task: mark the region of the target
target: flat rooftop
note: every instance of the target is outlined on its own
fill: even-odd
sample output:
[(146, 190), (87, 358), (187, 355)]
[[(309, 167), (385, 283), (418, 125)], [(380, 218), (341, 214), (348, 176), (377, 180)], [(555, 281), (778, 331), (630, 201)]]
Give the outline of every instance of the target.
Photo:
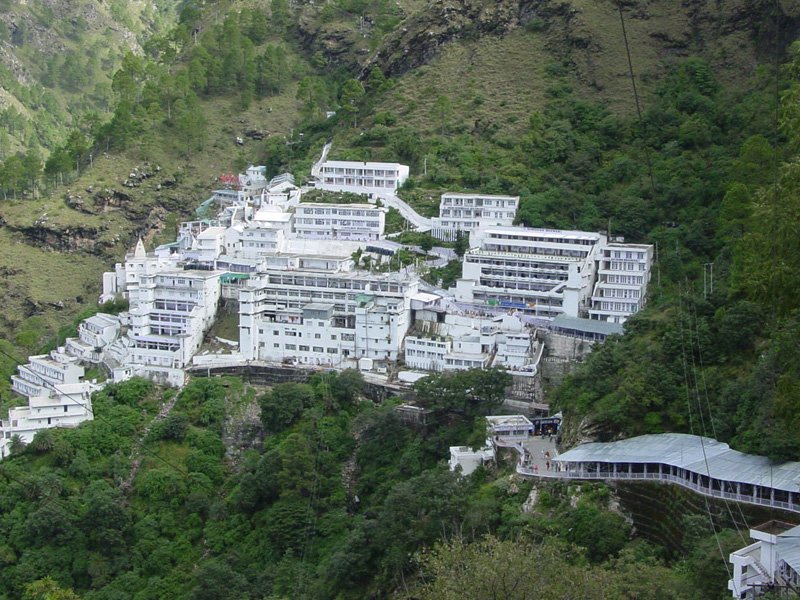
[(591, 319), (572, 317), (561, 314), (557, 316), (551, 321), (551, 329), (560, 329), (604, 335), (623, 334), (624, 330), (622, 324), (614, 323)]
[(540, 228), (533, 228), (509, 226), (486, 227), (485, 232), (489, 234), (493, 233), (504, 234), (509, 234), (530, 237), (541, 237), (557, 239), (568, 239), (591, 240), (599, 241), (603, 236), (602, 234), (575, 230), (564, 230)]
[(351, 161), (327, 160), (320, 166), (325, 167), (357, 168), (380, 169), (404, 167), (405, 166), (398, 163), (370, 162)]
[(217, 238), (225, 234), (226, 228), (222, 227), (215, 227), (217, 226), (207, 228), (197, 235), (197, 239), (200, 240), (212, 239)]
[(492, 199), (515, 200), (519, 200), (519, 196), (497, 195), (487, 194), (475, 192), (476, 193), (462, 192), (446, 192), (441, 195), (442, 198), (448, 197), (449, 198), (487, 198)]
[(314, 302), (303, 305), (303, 310), (313, 310), (322, 311), (333, 310), (335, 307), (335, 305), (330, 303)]
[(324, 208), (342, 210), (352, 209), (365, 210), (373, 210), (377, 212), (385, 212), (386, 209), (367, 203), (318, 203), (301, 201), (301, 202), (297, 207), (298, 209), (307, 208)]
[(499, 415), (497, 416), (486, 416), (486, 419), (489, 424), (494, 427), (501, 426), (532, 426), (531, 422), (525, 415)]

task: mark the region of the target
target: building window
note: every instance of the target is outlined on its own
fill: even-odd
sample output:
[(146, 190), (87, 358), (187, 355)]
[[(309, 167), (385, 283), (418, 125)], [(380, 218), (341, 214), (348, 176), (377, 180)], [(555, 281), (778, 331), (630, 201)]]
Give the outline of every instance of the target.
[(309, 351), (309, 346), (305, 345), (300, 345), (299, 348), (300, 351), (305, 351), (305, 352)]
[(294, 344), (286, 344), (285, 347), (286, 350), (296, 350), (296, 345)]
[(316, 353), (322, 353), (324, 352), (324, 348), (315, 346), (314, 348), (313, 346), (313, 351)]

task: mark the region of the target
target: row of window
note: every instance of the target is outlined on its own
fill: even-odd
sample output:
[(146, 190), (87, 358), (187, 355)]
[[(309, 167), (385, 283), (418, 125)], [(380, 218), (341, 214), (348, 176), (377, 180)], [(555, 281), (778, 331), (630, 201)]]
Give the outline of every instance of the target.
[(383, 281), (369, 281), (364, 279), (348, 278), (333, 278), (285, 274), (270, 274), (268, 280), (270, 284), (277, 284), (283, 286), (289, 285), (303, 287), (350, 289), (355, 290), (365, 290), (367, 285), (371, 287), (373, 291), (392, 292), (397, 293), (404, 291), (398, 283)]
[[(642, 263), (634, 262), (629, 262), (611, 261), (610, 266), (610, 270), (619, 271), (644, 271), (646, 266)], [(607, 269), (609, 268), (608, 263), (602, 266)]]
[(501, 208), (507, 206), (515, 210), (517, 207), (517, 201), (513, 199), (506, 200), (500, 199), (478, 198), (459, 198), (445, 197), (443, 196), (441, 200), (441, 206), (495, 206)]
[(580, 245), (593, 246), (599, 241), (598, 239), (550, 237), (531, 235), (524, 235), (508, 233), (492, 233), (490, 239), (505, 240), (514, 240), (537, 241), (561, 244)]
[(397, 170), (359, 169), (335, 167), (323, 167), (322, 172), (324, 173), (340, 175), (354, 175), (379, 177), (383, 177), (387, 176), (392, 177), (397, 177)]
[[(314, 346), (310, 347), (307, 345), (300, 345), (288, 343), (284, 345), (284, 349), (288, 351), (311, 352), (319, 354), (323, 353), (332, 354), (338, 354), (339, 350), (336, 348), (326, 348)], [(273, 349), (280, 349), (281, 345), (278, 343), (273, 343)], [(263, 348), (267, 345), (263, 342), (259, 342), (259, 347)]]
[(377, 188), (385, 187), (386, 188), (395, 188), (395, 179), (380, 180), (364, 179), (342, 178), (335, 178), (326, 177), (323, 183), (330, 185), (340, 185), (355, 186)]
[(484, 243), (484, 249), (489, 251), (502, 252), (507, 252), (521, 254), (534, 254), (548, 256), (556, 256), (570, 258), (586, 258), (588, 251), (542, 247), (515, 246), (504, 244), (494, 243), (490, 240)]
[(642, 285), (643, 281), (643, 276), (627, 275), (621, 275), (611, 274), (606, 276), (605, 281), (611, 284), (638, 285)]
[(317, 215), (350, 216), (362, 216), (375, 217), (380, 212), (379, 209), (374, 209), (370, 210), (364, 209), (345, 209), (341, 208), (331, 209), (315, 208), (313, 209), (300, 206), (297, 209), (297, 215), (309, 215), (313, 214)]
[(642, 293), (637, 289), (615, 289), (601, 288), (598, 295), (601, 297), (612, 298), (638, 299)]
[(506, 268), (542, 270), (553, 272), (561, 271), (566, 272), (569, 270), (569, 265), (561, 262), (534, 262), (516, 259), (500, 259), (492, 257), (487, 257), (476, 254), (468, 254), (466, 257), (466, 262), (472, 264), (480, 264)]
[(298, 218), (295, 223), (299, 225), (337, 226), (367, 228), (380, 228), (380, 221), (372, 220), (354, 220), (332, 219), (322, 219)]

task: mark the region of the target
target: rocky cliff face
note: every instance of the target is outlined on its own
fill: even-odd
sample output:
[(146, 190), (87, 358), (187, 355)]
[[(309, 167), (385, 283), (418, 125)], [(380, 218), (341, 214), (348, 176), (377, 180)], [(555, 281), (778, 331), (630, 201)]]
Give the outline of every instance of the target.
[[(547, 49), (553, 59), (571, 67), (580, 81), (597, 90), (616, 84), (611, 79), (623, 79), (628, 70), (617, 2), (590, 2), (583, 0), (430, 0), (424, 8), (406, 15), (396, 29), (383, 37), (372, 52), (366, 50), (371, 32), (355, 35), (352, 27), (323, 25), (308, 6), (300, 24), (301, 41), (310, 51), (322, 53), (331, 64), (357, 70), (364, 78), (374, 66), (380, 67), (387, 76), (397, 77), (431, 62), (450, 44), (476, 42), (489, 36), (503, 36), (521, 28), (545, 36)], [(639, 62), (637, 75), (651, 76), (659, 74), (646, 69), (673, 56), (703, 55), (719, 66), (749, 74), (759, 63), (773, 60), (777, 44), (784, 46), (797, 36), (800, 10), (781, 2), (780, 30), (776, 32), (775, 4), (767, 0), (729, 0), (713, 3), (702, 0), (621, 0), (634, 62)]]

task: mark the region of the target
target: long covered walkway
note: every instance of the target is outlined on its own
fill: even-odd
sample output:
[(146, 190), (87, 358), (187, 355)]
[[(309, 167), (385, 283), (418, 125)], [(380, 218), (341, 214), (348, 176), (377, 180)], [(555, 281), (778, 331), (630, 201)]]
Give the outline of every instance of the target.
[(589, 480), (612, 480), (659, 481), (676, 484), (706, 496), (771, 507), (800, 513), (800, 462), (773, 463), (766, 457), (745, 454), (731, 449), (727, 444), (708, 438), (685, 434), (666, 433), (641, 436), (616, 442), (583, 444), (552, 458), (550, 471), (529, 462), (530, 456), (524, 452), (525, 443), (515, 440), (519, 458), (516, 472), (528, 476)]

